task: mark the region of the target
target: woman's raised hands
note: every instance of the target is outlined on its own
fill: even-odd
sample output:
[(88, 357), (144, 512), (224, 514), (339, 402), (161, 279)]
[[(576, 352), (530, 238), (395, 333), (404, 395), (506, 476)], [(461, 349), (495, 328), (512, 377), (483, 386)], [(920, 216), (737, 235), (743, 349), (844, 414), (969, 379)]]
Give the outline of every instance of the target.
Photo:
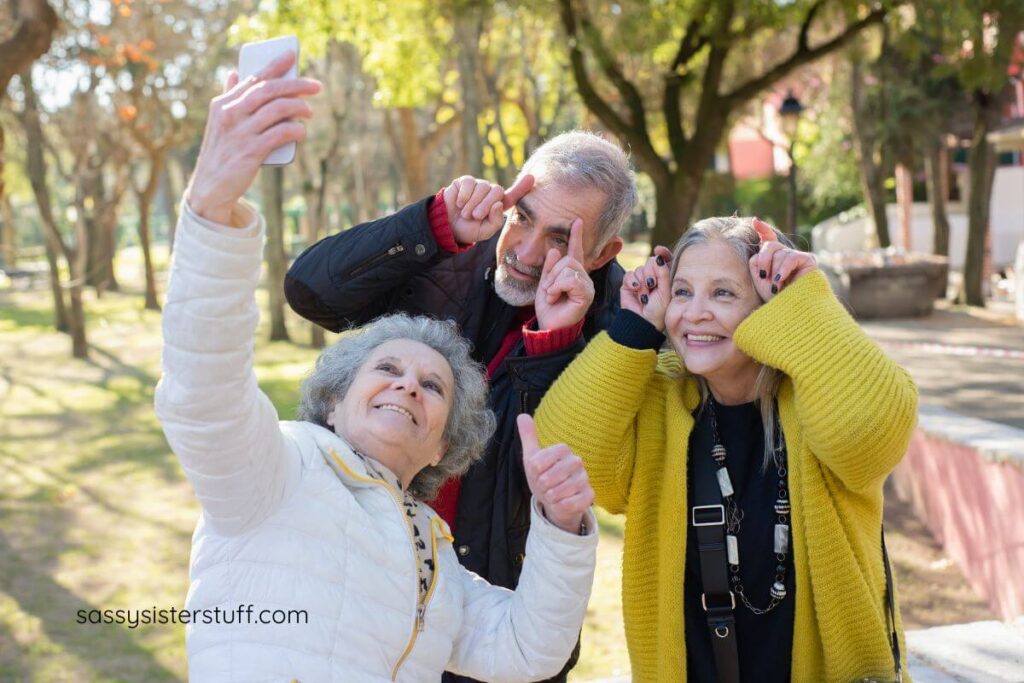
[(295, 53), (289, 53), (269, 64), (263, 71), (240, 82), (237, 73), (232, 72), (227, 81), (224, 92), (212, 100), (199, 157), (187, 194), (189, 204), (198, 215), (221, 224), (229, 224), (232, 210), (239, 199), (248, 189), (268, 154), (282, 144), (301, 141), (305, 135), (305, 127), (295, 119), (312, 118), (313, 111), (303, 98), (318, 93), (321, 87), (318, 81), (306, 78), (290, 79), (281, 78), (295, 61)]
[(625, 274), (620, 291), (620, 307), (642, 316), (660, 331), (664, 330), (665, 312), (671, 298), (671, 284), (669, 280), (672, 255), (671, 251), (663, 246), (655, 246), (654, 255), (650, 257), (645, 264)]
[(762, 240), (759, 252), (749, 259), (749, 265), (751, 276), (756, 290), (763, 301), (767, 302), (787, 285), (795, 281), (807, 273), (817, 269), (817, 261), (813, 254), (792, 249), (779, 242), (773, 229), (765, 222), (755, 218), (752, 224)]

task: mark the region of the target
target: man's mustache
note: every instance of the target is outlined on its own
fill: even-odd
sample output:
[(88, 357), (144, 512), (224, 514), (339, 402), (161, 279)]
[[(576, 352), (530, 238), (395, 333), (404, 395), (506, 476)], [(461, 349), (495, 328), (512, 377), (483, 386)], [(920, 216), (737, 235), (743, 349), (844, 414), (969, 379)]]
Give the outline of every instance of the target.
[(514, 249), (510, 249), (503, 254), (502, 260), (505, 265), (513, 268), (519, 272), (536, 279), (540, 278), (542, 274), (542, 267), (533, 267), (522, 264), (519, 262)]

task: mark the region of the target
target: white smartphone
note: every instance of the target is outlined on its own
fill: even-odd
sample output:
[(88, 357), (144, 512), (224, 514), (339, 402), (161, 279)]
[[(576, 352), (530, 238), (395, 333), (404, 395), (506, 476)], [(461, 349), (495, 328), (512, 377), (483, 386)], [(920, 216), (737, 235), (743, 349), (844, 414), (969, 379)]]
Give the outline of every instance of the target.
[[(298, 78), (298, 66), (299, 44), (297, 36), (283, 36), (267, 40), (243, 44), (240, 49), (238, 71), (240, 81), (258, 73), (276, 59), (285, 53), (290, 51), (295, 53), (295, 62), (286, 74), (281, 78), (292, 79)], [(296, 142), (290, 142), (273, 150), (262, 163), (267, 166), (279, 166), (291, 163), (295, 159)]]

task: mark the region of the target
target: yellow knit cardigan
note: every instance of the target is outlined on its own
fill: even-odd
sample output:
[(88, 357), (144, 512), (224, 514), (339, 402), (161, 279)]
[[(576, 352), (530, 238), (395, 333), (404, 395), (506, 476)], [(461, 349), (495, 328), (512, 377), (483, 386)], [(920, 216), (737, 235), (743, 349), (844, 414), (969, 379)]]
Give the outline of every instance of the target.
[[(805, 275), (750, 315), (737, 329), (733, 340), (749, 357), (786, 373), (777, 398), (789, 457), (789, 481), (796, 590), (791, 680), (802, 682), (834, 681), (846, 683), (868, 677), (892, 681), (895, 669), (887, 639), (884, 571), (880, 543), (884, 479), (902, 457), (916, 423), (917, 389), (906, 372), (887, 357), (858, 327), (832, 293), (821, 272)], [(684, 375), (676, 353), (629, 349), (600, 334), (550, 388), (535, 416), (542, 445), (566, 442), (584, 461), (600, 506), (613, 513), (626, 513), (622, 595), (626, 634), (634, 681), (686, 681), (683, 586), (687, 523), (687, 452), (693, 412), (700, 400), (696, 381)], [(902, 623), (897, 619), (903, 654)]]

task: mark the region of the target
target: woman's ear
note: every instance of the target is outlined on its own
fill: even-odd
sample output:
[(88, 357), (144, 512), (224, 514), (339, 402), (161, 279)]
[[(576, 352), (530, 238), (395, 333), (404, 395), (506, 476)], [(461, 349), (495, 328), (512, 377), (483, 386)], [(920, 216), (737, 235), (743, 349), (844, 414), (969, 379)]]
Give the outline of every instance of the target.
[(448, 443), (445, 441), (441, 443), (441, 444), (437, 454), (436, 454), (435, 458), (431, 461), (431, 465), (435, 467), (439, 465), (444, 456), (447, 452), (448, 448)]
[(326, 416), (326, 422), (328, 426), (334, 427), (335, 419), (335, 412), (337, 408), (336, 403), (334, 407)]

